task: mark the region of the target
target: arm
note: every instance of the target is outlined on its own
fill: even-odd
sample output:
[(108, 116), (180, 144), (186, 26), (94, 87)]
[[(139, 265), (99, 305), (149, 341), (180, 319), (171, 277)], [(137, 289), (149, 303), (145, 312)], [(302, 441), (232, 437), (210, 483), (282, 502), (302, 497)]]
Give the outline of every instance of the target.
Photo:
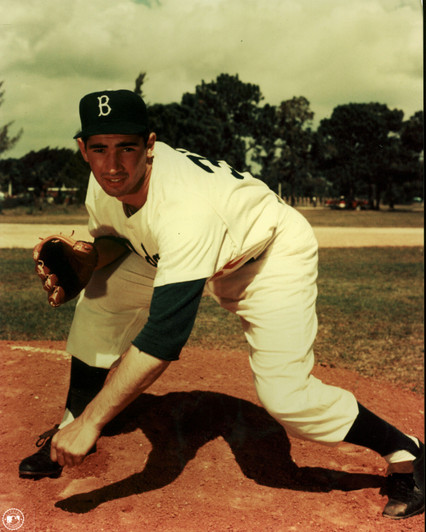
[(74, 466), (79, 464), (83, 461), (84, 457), (93, 446), (100, 435), (102, 428), (154, 382), (169, 365), (169, 361), (162, 360), (142, 352), (132, 345), (123, 356), (119, 365), (111, 371), (103, 388), (95, 398), (89, 404), (81, 415), (57, 433), (52, 440), (51, 453), (51, 459), (62, 465)]
[(62, 465), (74, 466), (81, 463), (100, 435), (102, 428), (154, 382), (162, 373), (172, 360), (176, 360), (191, 331), (206, 279), (193, 281), (181, 283), (155, 288), (148, 321), (129, 349), (121, 358), (117, 367), (112, 368), (102, 389), (78, 418), (58, 432), (52, 440), (51, 459)]
[(98, 254), (98, 258), (97, 263), (95, 270), (98, 270), (107, 265), (113, 262), (125, 254), (129, 252), (129, 248), (121, 240), (117, 238), (102, 237), (100, 238), (95, 238), (94, 245)]

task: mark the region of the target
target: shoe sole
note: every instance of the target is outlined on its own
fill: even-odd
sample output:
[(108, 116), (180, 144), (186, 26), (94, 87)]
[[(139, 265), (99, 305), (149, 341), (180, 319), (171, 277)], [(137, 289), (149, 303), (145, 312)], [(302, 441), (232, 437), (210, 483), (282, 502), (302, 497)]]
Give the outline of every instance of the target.
[(19, 472), (19, 477), (22, 478), (29, 479), (38, 480), (42, 478), (59, 478), (62, 472), (62, 470), (58, 472), (54, 472), (47, 474), (44, 472)]
[(421, 514), (425, 511), (425, 505), (423, 505), (423, 506), (414, 512), (411, 513), (407, 515), (399, 516), (393, 516), (382, 513), (383, 517), (394, 520), (400, 520), (405, 519)]

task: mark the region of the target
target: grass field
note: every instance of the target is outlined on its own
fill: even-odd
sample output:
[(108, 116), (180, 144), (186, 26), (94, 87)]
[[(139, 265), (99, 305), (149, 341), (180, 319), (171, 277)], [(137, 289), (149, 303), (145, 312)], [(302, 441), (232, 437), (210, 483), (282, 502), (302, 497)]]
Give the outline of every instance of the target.
[[(363, 375), (383, 378), (423, 393), (423, 320), (423, 248), (347, 248), (343, 249), (320, 249), (318, 313), (320, 326), (315, 349), (318, 362), (332, 366), (353, 369)], [(49, 307), (40, 283), (34, 272), (30, 250), (4, 249), (0, 251), (0, 340), (65, 340), (75, 307), (73, 302), (56, 309)], [(189, 344), (203, 348), (247, 349), (238, 318), (224, 311), (209, 298), (204, 297)]]
[[(418, 206), (402, 206), (390, 211), (386, 206), (380, 211), (345, 211), (322, 208), (300, 209), (303, 214), (313, 226), (371, 227), (423, 227), (424, 221), (424, 213), (422, 208)], [(5, 209), (0, 216), (0, 223), (65, 224), (86, 224), (88, 219), (84, 206), (72, 206), (68, 207), (54, 206), (48, 206), (42, 211), (35, 211), (30, 215), (28, 207), (20, 207), (13, 209)]]

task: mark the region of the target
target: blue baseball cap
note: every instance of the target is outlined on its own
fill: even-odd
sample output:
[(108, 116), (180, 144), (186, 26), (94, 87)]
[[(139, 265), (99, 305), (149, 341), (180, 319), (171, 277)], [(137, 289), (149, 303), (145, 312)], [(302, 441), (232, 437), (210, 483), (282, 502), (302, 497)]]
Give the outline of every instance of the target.
[(81, 123), (81, 131), (74, 136), (75, 139), (94, 135), (107, 134), (145, 134), (149, 132), (148, 115), (145, 103), (140, 96), (133, 92), (128, 90), (105, 90), (107, 91), (96, 92), (85, 95), (81, 100), (79, 106), (79, 111)]

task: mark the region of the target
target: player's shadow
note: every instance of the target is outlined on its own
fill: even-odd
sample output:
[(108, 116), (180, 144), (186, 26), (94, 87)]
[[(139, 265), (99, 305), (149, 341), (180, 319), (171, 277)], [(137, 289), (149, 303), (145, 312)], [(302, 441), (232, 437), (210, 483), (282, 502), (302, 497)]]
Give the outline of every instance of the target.
[(203, 445), (220, 436), (228, 443), (243, 474), (259, 484), (275, 488), (284, 488), (293, 490), (326, 492), (336, 489), (348, 491), (371, 487), (382, 487), (383, 477), (373, 475), (341, 472), (322, 468), (299, 467), (291, 460), (290, 443), (283, 427), (262, 408), (244, 400), (214, 392), (195, 391), (171, 393), (163, 396), (143, 394), (104, 430), (104, 436), (108, 437), (120, 433), (141, 429), (153, 446), (143, 470), (121, 480), (86, 493), (77, 494), (58, 502), (54, 505), (68, 512), (85, 513), (108, 501), (161, 488), (173, 482)]

